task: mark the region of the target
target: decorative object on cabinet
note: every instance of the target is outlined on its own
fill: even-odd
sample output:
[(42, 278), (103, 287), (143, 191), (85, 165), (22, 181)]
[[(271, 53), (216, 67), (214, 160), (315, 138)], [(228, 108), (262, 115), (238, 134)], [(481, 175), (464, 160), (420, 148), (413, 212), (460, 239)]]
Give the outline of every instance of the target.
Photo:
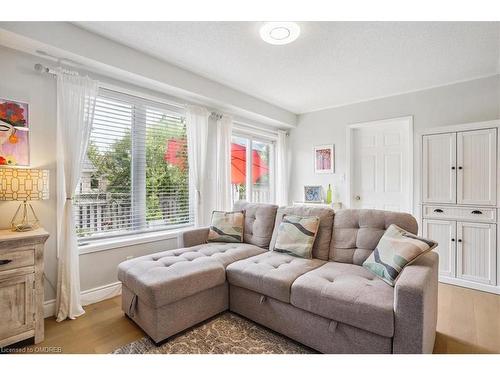
[(332, 202), (332, 189), (331, 184), (328, 184), (327, 192), (326, 197), (326, 202), (327, 204), (331, 204)]
[(497, 162), (499, 120), (481, 123), (465, 124), (430, 129), (421, 133), (422, 169), (422, 221), (423, 235), (440, 243), (436, 249), (440, 256), (439, 263), (440, 281), (457, 285), (500, 294), (500, 285), (498, 275), (500, 268), (497, 246), (498, 228), (497, 222), (498, 188)]
[(334, 173), (334, 145), (322, 145), (320, 146), (314, 146), (314, 167), (315, 173), (322, 174)]
[(44, 229), (40, 228), (26, 233), (20, 233), (7, 230), (0, 230), (0, 317), (0, 348), (34, 337), (34, 343), (40, 343), (44, 337), (43, 303), (44, 299), (43, 276), (43, 259), (44, 245), (49, 235)]
[(318, 203), (322, 203), (323, 201), (323, 190), (322, 186), (304, 186), (304, 201), (310, 203), (314, 202)]
[(31, 205), (28, 201), (35, 200), (44, 200), (49, 198), (49, 170), (28, 169), (0, 168), (0, 201), (22, 201), (17, 210), (11, 222), (11, 229), (17, 231), (29, 231), (37, 228), (40, 223)]
[(29, 158), (29, 123), (28, 104), (16, 101), (4, 99), (0, 99), (0, 165), (9, 165), (28, 166), (30, 161)]
[(317, 207), (332, 208), (337, 211), (338, 210), (342, 209), (342, 203), (340, 202), (335, 202), (330, 204), (319, 202), (320, 203), (311, 202), (297, 201), (293, 201), (292, 204), (294, 206), (304, 206)]

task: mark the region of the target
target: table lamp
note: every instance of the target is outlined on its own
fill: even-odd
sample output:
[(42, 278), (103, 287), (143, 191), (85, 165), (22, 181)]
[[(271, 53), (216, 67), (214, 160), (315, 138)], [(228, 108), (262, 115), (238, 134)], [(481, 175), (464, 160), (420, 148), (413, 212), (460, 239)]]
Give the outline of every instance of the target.
[(38, 228), (39, 221), (29, 201), (34, 200), (45, 200), (49, 198), (49, 170), (34, 169), (0, 168), (0, 201), (22, 201), (17, 210), (11, 222), (12, 231), (29, 231)]

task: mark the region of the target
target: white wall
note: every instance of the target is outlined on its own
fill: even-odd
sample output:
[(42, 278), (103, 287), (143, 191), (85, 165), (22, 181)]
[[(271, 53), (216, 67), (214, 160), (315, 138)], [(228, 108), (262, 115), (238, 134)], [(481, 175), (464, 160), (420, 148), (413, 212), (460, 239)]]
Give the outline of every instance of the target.
[[(53, 299), (55, 295), (49, 283), (55, 284), (57, 274), (55, 233), (56, 229), (56, 192), (53, 188), (55, 184), (56, 158), (55, 159), (56, 139), (55, 127), (56, 123), (56, 100), (55, 81), (39, 75), (33, 70), (34, 61), (26, 55), (17, 54), (8, 49), (0, 48), (0, 97), (15, 100), (29, 102), (30, 132), (30, 143), (31, 163), (34, 168), (50, 169), (50, 199), (46, 201), (31, 202), (42, 224), (51, 235), (46, 244), (45, 261), (45, 269), (48, 281), (45, 286), (46, 299)], [(11, 219), (20, 202), (0, 202), (0, 228), (8, 227)]]
[[(303, 185), (321, 185), (326, 188), (330, 182), (338, 189), (341, 202), (346, 203), (346, 184), (342, 177), (346, 172), (346, 129), (349, 124), (412, 115), (414, 120), (414, 132), (427, 128), (461, 123), (492, 120), (500, 117), (500, 75), (489, 77), (417, 92), (394, 96), (300, 115), (298, 119), (298, 126), (290, 131), (290, 141), (292, 153), (290, 195), (290, 200), (303, 200)], [(335, 144), (335, 175), (315, 174), (313, 168), (313, 145)], [(420, 182), (415, 175), (415, 183)]]

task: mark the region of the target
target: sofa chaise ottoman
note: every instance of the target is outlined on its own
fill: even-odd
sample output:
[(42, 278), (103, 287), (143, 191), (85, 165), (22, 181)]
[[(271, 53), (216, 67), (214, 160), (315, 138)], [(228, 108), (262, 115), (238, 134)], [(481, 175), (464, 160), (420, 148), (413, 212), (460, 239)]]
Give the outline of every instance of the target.
[[(412, 233), (417, 234), (417, 222), (410, 214), (375, 210), (341, 210), (337, 212), (327, 208), (297, 206), (279, 208), (273, 205), (236, 202), (234, 210), (245, 210), (244, 243), (207, 243), (208, 227), (184, 232), (181, 237), (181, 248), (126, 261), (119, 265), (118, 276), (123, 285), (122, 308), (155, 342), (159, 342), (191, 326), (228, 309), (289, 337), (323, 353), (430, 353), (433, 349), (437, 317), (437, 253), (426, 253), (404, 269), (393, 288), (361, 266), (374, 249), (387, 228), (393, 223)], [(277, 235), (277, 229), (285, 214), (320, 217), (318, 232), (313, 247), (313, 259), (306, 259), (272, 251)]]

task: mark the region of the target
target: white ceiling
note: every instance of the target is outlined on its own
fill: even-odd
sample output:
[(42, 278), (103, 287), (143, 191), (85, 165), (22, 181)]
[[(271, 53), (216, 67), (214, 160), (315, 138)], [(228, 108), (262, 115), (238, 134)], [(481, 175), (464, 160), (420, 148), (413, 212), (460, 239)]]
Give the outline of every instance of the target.
[(300, 113), (407, 92), (498, 73), (500, 52), (500, 22), (300, 22), (301, 36), (293, 43), (282, 46), (268, 45), (261, 40), (258, 33), (260, 22), (77, 22), (83, 28), (269, 102), (296, 113)]

